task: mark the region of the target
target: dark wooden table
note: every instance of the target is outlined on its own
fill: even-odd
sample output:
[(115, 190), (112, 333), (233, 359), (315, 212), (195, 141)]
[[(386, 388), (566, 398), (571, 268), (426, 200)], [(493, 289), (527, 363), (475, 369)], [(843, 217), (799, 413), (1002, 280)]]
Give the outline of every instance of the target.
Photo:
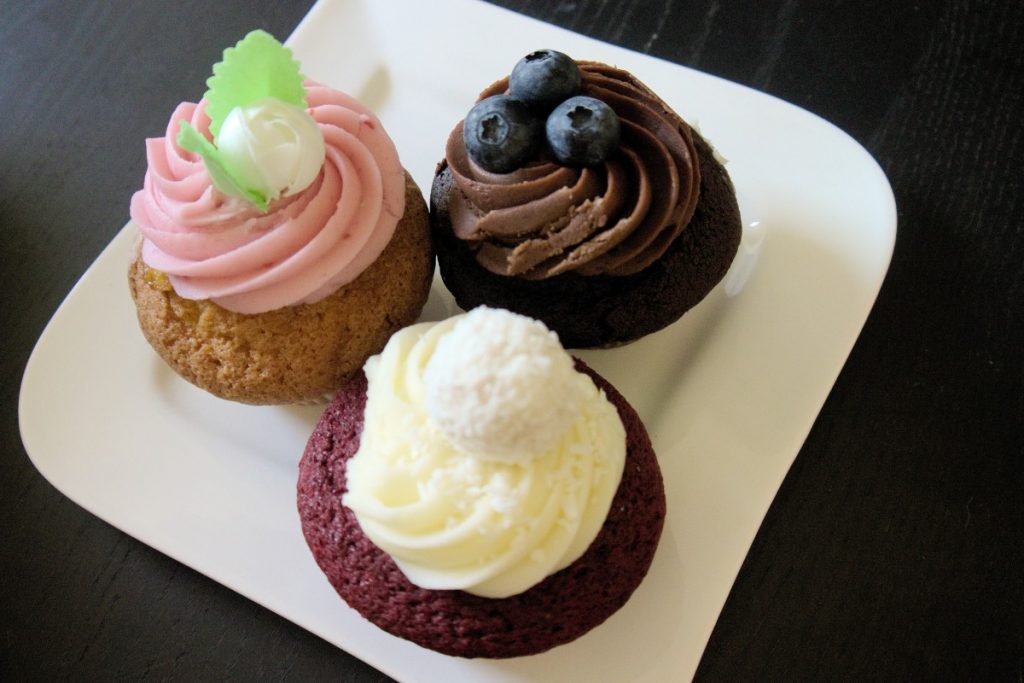
[[(697, 675), (700, 680), (1024, 680), (1024, 275), (1024, 215), (1021, 198), (1024, 158), (1024, 4), (975, 0), (721, 3), (713, 0), (582, 1), (503, 0), (498, 3), (580, 32), (752, 86), (815, 112), (849, 132), (877, 158), (892, 183), (899, 208), (898, 236), (891, 269), (867, 325), (760, 530), (712, 636)], [(307, 0), (26, 2), (0, 1), (0, 307), (4, 460), (0, 474), (0, 680), (269, 679), (374, 681), (386, 678), (352, 657), (94, 518), (58, 493), (32, 468), (19, 439), (16, 405), (23, 368), (36, 339), (65, 294), (126, 220), (128, 200), (144, 174), (143, 138), (161, 130), (178, 100), (195, 98), (222, 49), (256, 26), (286, 37), (309, 7)]]

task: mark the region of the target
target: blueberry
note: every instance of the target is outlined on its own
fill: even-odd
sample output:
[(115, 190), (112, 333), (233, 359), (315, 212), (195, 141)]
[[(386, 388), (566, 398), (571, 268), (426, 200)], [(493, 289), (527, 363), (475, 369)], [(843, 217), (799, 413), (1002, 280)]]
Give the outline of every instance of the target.
[(542, 120), (526, 104), (515, 98), (505, 95), (497, 95), (482, 100), (476, 104), (465, 118), (463, 130), (464, 141), (469, 156), (485, 170), (496, 173), (506, 173), (520, 167), (536, 153), (542, 143)]
[(511, 73), (509, 84), (510, 91), (516, 97), (530, 104), (546, 111), (567, 98), (580, 92), (582, 80), (580, 70), (574, 61), (563, 53), (552, 50), (540, 50), (531, 53), (518, 62)]
[(601, 163), (617, 148), (620, 136), (620, 123), (617, 115), (612, 108), (602, 101), (588, 96), (577, 96), (565, 100), (552, 111), (546, 122), (546, 136), (551, 152), (560, 163), (567, 166), (593, 166)]

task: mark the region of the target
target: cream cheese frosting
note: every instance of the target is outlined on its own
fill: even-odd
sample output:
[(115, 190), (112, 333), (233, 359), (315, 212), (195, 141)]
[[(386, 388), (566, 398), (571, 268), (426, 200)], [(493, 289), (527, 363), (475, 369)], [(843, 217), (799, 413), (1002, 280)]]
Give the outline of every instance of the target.
[(189, 299), (209, 299), (229, 310), (250, 315), (301, 303), (316, 303), (360, 275), (386, 247), (404, 210), (405, 192), (404, 172), (394, 145), (374, 114), (348, 94), (306, 81), (308, 112), (323, 135), (325, 159), (313, 182), (302, 191), (274, 200), (265, 214), (243, 199), (226, 196), (215, 188), (200, 157), (179, 147), (175, 137), (183, 120), (211, 139), (204, 103), (181, 103), (172, 115), (165, 137), (146, 140), (148, 168), (143, 188), (131, 198), (131, 216), (143, 235), (142, 258), (147, 266), (166, 273), (177, 295)]
[[(359, 450), (347, 465), (348, 491), (342, 500), (355, 514), (366, 536), (392, 557), (411, 582), (428, 589), (458, 589), (489, 598), (502, 598), (522, 592), (581, 557), (602, 527), (622, 475), (625, 458), (625, 430), (615, 408), (587, 375), (574, 371), (571, 359), (541, 323), (506, 311), (482, 308), (440, 323), (419, 324), (395, 333), (381, 355), (371, 358), (365, 367), (368, 383), (364, 425)], [(467, 423), (492, 420), (499, 426), (472, 430)], [(520, 390), (542, 402), (540, 408), (514, 394)], [(461, 384), (450, 381), (450, 371), (467, 377)], [(549, 409), (555, 400), (564, 400), (567, 410)], [(456, 417), (475, 400), (478, 407)], [(465, 367), (454, 367), (460, 356)]]

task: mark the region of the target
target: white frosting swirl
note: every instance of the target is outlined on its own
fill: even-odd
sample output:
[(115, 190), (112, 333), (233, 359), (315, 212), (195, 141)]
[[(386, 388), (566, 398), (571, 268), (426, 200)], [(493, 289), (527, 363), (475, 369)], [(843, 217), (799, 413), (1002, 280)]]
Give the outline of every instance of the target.
[[(625, 458), (625, 431), (616, 409), (587, 375), (574, 371), (561, 380), (573, 385), (566, 393), (577, 397), (575, 415), (542, 453), (512, 461), (479, 457), (454, 445), (429, 415), (425, 377), (440, 346), (458, 324), (475, 330), (485, 326), (507, 341), (535, 337), (523, 325), (539, 325), (528, 318), (490, 309), (476, 309), (473, 313), (436, 324), (426, 323), (406, 328), (393, 336), (382, 353), (367, 362), (368, 394), (360, 449), (347, 465), (348, 490), (342, 502), (354, 512), (365, 535), (392, 558), (413, 584), (430, 589), (460, 589), (483, 597), (500, 598), (521, 593), (579, 558), (597, 535), (604, 522), (622, 474)], [(483, 355), (465, 355), (472, 366), (458, 371), (479, 375), (477, 364), (488, 362)], [(519, 427), (524, 433), (536, 428), (528, 421), (544, 417), (528, 409)], [(491, 403), (494, 410), (501, 410), (501, 401)], [(516, 408), (517, 401), (510, 401), (505, 408)], [(536, 359), (546, 362), (543, 352)]]

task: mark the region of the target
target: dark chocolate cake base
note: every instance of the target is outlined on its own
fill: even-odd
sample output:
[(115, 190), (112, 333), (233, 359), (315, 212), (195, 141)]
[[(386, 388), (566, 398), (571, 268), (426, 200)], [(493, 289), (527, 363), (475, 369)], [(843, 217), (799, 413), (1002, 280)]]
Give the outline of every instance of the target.
[(432, 186), (430, 207), (441, 277), (459, 305), (467, 311), (480, 305), (503, 308), (540, 320), (557, 333), (563, 345), (571, 349), (619, 345), (634, 340), (670, 325), (703, 299), (725, 275), (737, 251), (741, 236), (741, 222), (732, 182), (705, 140), (694, 130), (693, 137), (700, 164), (701, 182), (699, 199), (693, 219), (661, 258), (639, 273), (628, 276), (581, 276), (571, 272), (542, 280), (530, 280), (495, 274), (480, 266), (468, 245), (453, 234), (447, 209), (449, 193), (455, 189), (451, 174), (442, 162)]
[(364, 617), (389, 633), (442, 653), (456, 656), (501, 658), (535, 654), (574, 640), (604, 621), (625, 603), (647, 573), (660, 537), (666, 512), (662, 478), (647, 432), (636, 413), (613, 387), (578, 360), (577, 368), (589, 374), (617, 408), (627, 433), (627, 453), (623, 476), (604, 526), (589, 548), (577, 561), (521, 594), (502, 599), (487, 599), (459, 591), (431, 591), (412, 585), (392, 560), (363, 534), (353, 512), (340, 504), (346, 488), (346, 463), (359, 447), (366, 396), (366, 380), (362, 372), (344, 386), (326, 409), (308, 443), (299, 466), (298, 506), (303, 532), (317, 562), (338, 594)]

